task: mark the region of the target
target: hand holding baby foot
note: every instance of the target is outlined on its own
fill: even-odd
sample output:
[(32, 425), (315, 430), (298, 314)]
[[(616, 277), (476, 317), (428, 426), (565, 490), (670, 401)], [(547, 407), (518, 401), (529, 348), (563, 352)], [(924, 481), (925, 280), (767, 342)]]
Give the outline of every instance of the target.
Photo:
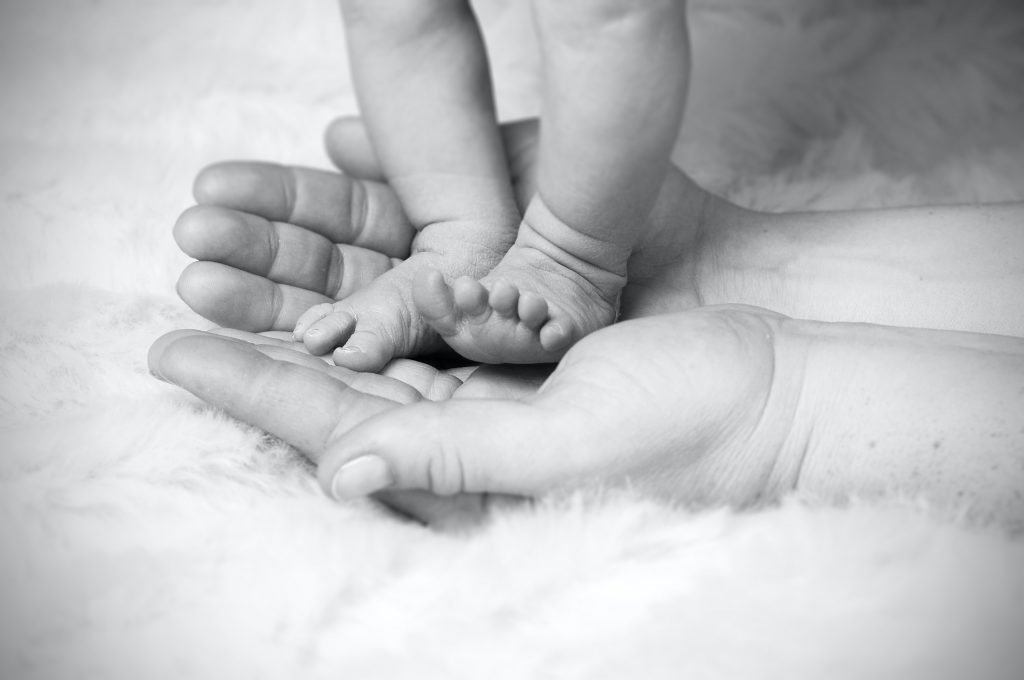
[[(637, 491), (668, 499), (746, 504), (789, 488), (793, 467), (777, 464), (791, 426), (791, 400), (800, 395), (800, 374), (789, 355), (801, 349), (777, 341), (778, 316), (758, 309), (693, 311), (624, 323), (594, 334), (574, 347), (538, 390), (540, 373), (533, 367), (482, 368), (464, 382), (407, 359), (393, 363), (383, 375), (352, 372), (294, 352), (274, 340), (254, 339), (260, 346), (193, 332), (177, 332), (160, 339), (150, 351), (150, 370), (231, 414), (287, 440), (319, 464), (321, 480), (332, 495), (346, 498), (382, 490), (392, 494), (418, 490), (463, 500), (459, 508), (484, 512), (493, 493), (532, 497), (560, 488), (597, 484), (632, 485)], [(387, 476), (352, 479), (352, 461), (368, 454), (385, 462)], [(270, 380), (275, 390), (259, 390)], [(419, 504), (405, 507), (418, 515)]]
[[(198, 260), (183, 271), (178, 284), (179, 295), (194, 311), (222, 326), (254, 331), (293, 330), (301, 314), (315, 305), (344, 298), (360, 290), (408, 256), (416, 233), (391, 187), (379, 181), (384, 173), (360, 119), (340, 118), (327, 127), (324, 140), (327, 153), (343, 174), (263, 162), (232, 161), (214, 164), (200, 171), (193, 188), (198, 203), (179, 216), (173, 235), (183, 251)], [(516, 193), (523, 206), (533, 192), (537, 121), (523, 121), (502, 126), (502, 136)]]
[[(293, 330), (300, 315), (314, 305), (333, 302), (356, 292), (402, 261), (398, 257), (409, 252), (415, 232), (389, 186), (377, 181), (384, 173), (360, 119), (335, 120), (324, 133), (327, 153), (344, 174), (255, 162), (223, 162), (204, 169), (194, 182), (198, 205), (184, 212), (175, 228), (175, 237), (184, 251), (200, 260), (184, 270), (177, 288), (192, 309), (220, 325), (254, 331)], [(694, 274), (698, 242), (709, 204), (732, 213), (741, 210), (706, 193), (676, 168), (671, 168), (629, 261), (629, 284), (623, 292), (622, 318), (697, 306), (699, 297)], [(503, 125), (501, 131), (518, 204), (524, 208), (535, 192), (538, 125), (534, 119)]]
[(507, 248), (508, 225), (518, 220), (518, 209), (513, 201), (511, 179), (507, 185), (507, 196), (500, 196), (503, 190), (490, 180), (465, 176), (425, 176), (410, 180), (398, 180), (392, 183), (405, 188), (405, 198), (415, 195), (414, 210), (407, 208), (420, 231), (412, 242), (413, 255), (356, 293), (335, 303), (317, 305), (302, 315), (296, 325), (295, 334), (313, 354), (322, 354), (338, 347), (333, 356), (336, 363), (357, 370), (377, 370), (394, 357), (409, 356), (433, 350), (441, 346), (437, 336), (412, 302), (417, 274), (427, 270), (440, 270), (446, 276), (481, 276), (493, 268)]
[(355, 294), (331, 305), (319, 304), (301, 316), (294, 331), (312, 353), (325, 353), (336, 347), (334, 362), (358, 370), (377, 370), (394, 357), (421, 353), (439, 347), (438, 337), (420, 316), (412, 300), (412, 286), (417, 272), (430, 266), (449, 276), (469, 275), (477, 278), (491, 270), (511, 244), (519, 216), (495, 114), (488, 67), (480, 33), (467, 3), (438, 3), (415, 0), (343, 0), (342, 5), (355, 89), (367, 119), (367, 130), (385, 175), (417, 232), (409, 259)]

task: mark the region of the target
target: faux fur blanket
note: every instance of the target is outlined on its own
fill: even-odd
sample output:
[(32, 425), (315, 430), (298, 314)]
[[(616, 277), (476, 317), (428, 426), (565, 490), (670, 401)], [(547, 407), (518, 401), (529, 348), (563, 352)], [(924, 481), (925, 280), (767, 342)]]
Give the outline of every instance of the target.
[[(174, 281), (187, 261), (171, 240), (172, 221), (189, 203), (190, 180), (205, 162), (242, 157), (327, 167), (319, 134), (330, 117), (354, 110), (337, 11), (330, 0), (49, 0), (0, 3), (0, 304), (0, 678), (670, 678), (1024, 678), (1024, 542), (993, 526), (971, 526), (909, 498), (831, 508), (798, 497), (759, 512), (676, 508), (624, 497), (570, 499), (505, 514), (473, 533), (454, 535), (403, 522), (367, 503), (335, 504), (323, 497), (297, 453), (147, 375), (144, 356), (153, 338), (176, 327), (209, 327), (173, 296)], [(695, 74), (678, 160), (705, 186), (746, 205), (767, 209), (829, 208), (960, 201), (1024, 200), (1024, 6), (1016, 0), (703, 0), (691, 5)], [(513, 118), (536, 110), (537, 59), (523, 2), (480, 2), (494, 58), (502, 114)]]

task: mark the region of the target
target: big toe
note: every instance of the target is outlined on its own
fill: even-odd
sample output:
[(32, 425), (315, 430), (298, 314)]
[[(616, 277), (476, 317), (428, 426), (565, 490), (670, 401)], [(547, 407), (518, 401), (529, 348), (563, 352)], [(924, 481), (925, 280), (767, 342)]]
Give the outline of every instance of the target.
[(401, 348), (386, 339), (380, 329), (362, 330), (355, 332), (345, 344), (334, 351), (332, 359), (336, 365), (355, 371), (368, 372), (378, 372), (390, 361), (398, 356), (404, 356), (405, 352), (400, 352)]
[(453, 334), (457, 328), (458, 316), (453, 293), (451, 288), (445, 281), (440, 271), (429, 267), (419, 270), (416, 274), (413, 281), (412, 292), (413, 301), (417, 311), (428, 324), (443, 335)]
[(425, 328), (417, 332), (410, 325), (399, 313), (388, 317), (376, 317), (369, 321), (359, 321), (355, 330), (343, 345), (334, 350), (332, 358), (335, 364), (351, 370), (366, 372), (378, 372), (394, 359), (430, 354), (444, 347), (436, 334)]

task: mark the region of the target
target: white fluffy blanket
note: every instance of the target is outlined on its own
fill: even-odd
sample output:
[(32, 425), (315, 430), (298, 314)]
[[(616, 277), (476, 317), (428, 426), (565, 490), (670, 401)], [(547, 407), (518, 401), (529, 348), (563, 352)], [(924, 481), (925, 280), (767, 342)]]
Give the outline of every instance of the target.
[[(0, 678), (636, 677), (795, 678), (1024, 678), (1024, 543), (993, 527), (970, 526), (908, 498), (827, 508), (798, 498), (756, 513), (672, 508), (628, 498), (575, 499), (504, 515), (474, 534), (450, 535), (400, 521), (367, 504), (336, 505), (323, 498), (295, 452), (147, 375), (144, 355), (154, 337), (177, 326), (209, 327), (173, 296), (174, 281), (187, 259), (173, 245), (169, 227), (189, 202), (190, 178), (206, 162), (238, 156), (324, 166), (319, 133), (333, 115), (354, 111), (337, 13), (331, 0), (50, 0), (0, 3), (0, 304)], [(772, 210), (1024, 198), (1024, 13), (1018, 1), (705, 0), (692, 5), (696, 73), (678, 158), (704, 185), (748, 205)], [(481, 2), (495, 56), (501, 109), (509, 117), (535, 109), (536, 64), (522, 3)]]

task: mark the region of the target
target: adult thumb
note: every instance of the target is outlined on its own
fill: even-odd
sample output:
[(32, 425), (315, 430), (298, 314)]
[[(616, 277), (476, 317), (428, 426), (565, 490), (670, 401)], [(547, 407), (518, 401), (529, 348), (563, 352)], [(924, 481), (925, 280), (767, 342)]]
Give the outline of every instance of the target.
[(422, 402), (388, 410), (329, 440), (318, 469), (319, 482), (327, 494), (337, 499), (360, 497), (385, 489), (421, 489), (440, 495), (467, 493), (502, 493), (530, 496), (558, 485), (568, 478), (571, 458), (566, 452), (576, 449), (572, 440), (577, 431), (566, 416), (529, 402), (505, 400), (455, 400), (440, 402)]

